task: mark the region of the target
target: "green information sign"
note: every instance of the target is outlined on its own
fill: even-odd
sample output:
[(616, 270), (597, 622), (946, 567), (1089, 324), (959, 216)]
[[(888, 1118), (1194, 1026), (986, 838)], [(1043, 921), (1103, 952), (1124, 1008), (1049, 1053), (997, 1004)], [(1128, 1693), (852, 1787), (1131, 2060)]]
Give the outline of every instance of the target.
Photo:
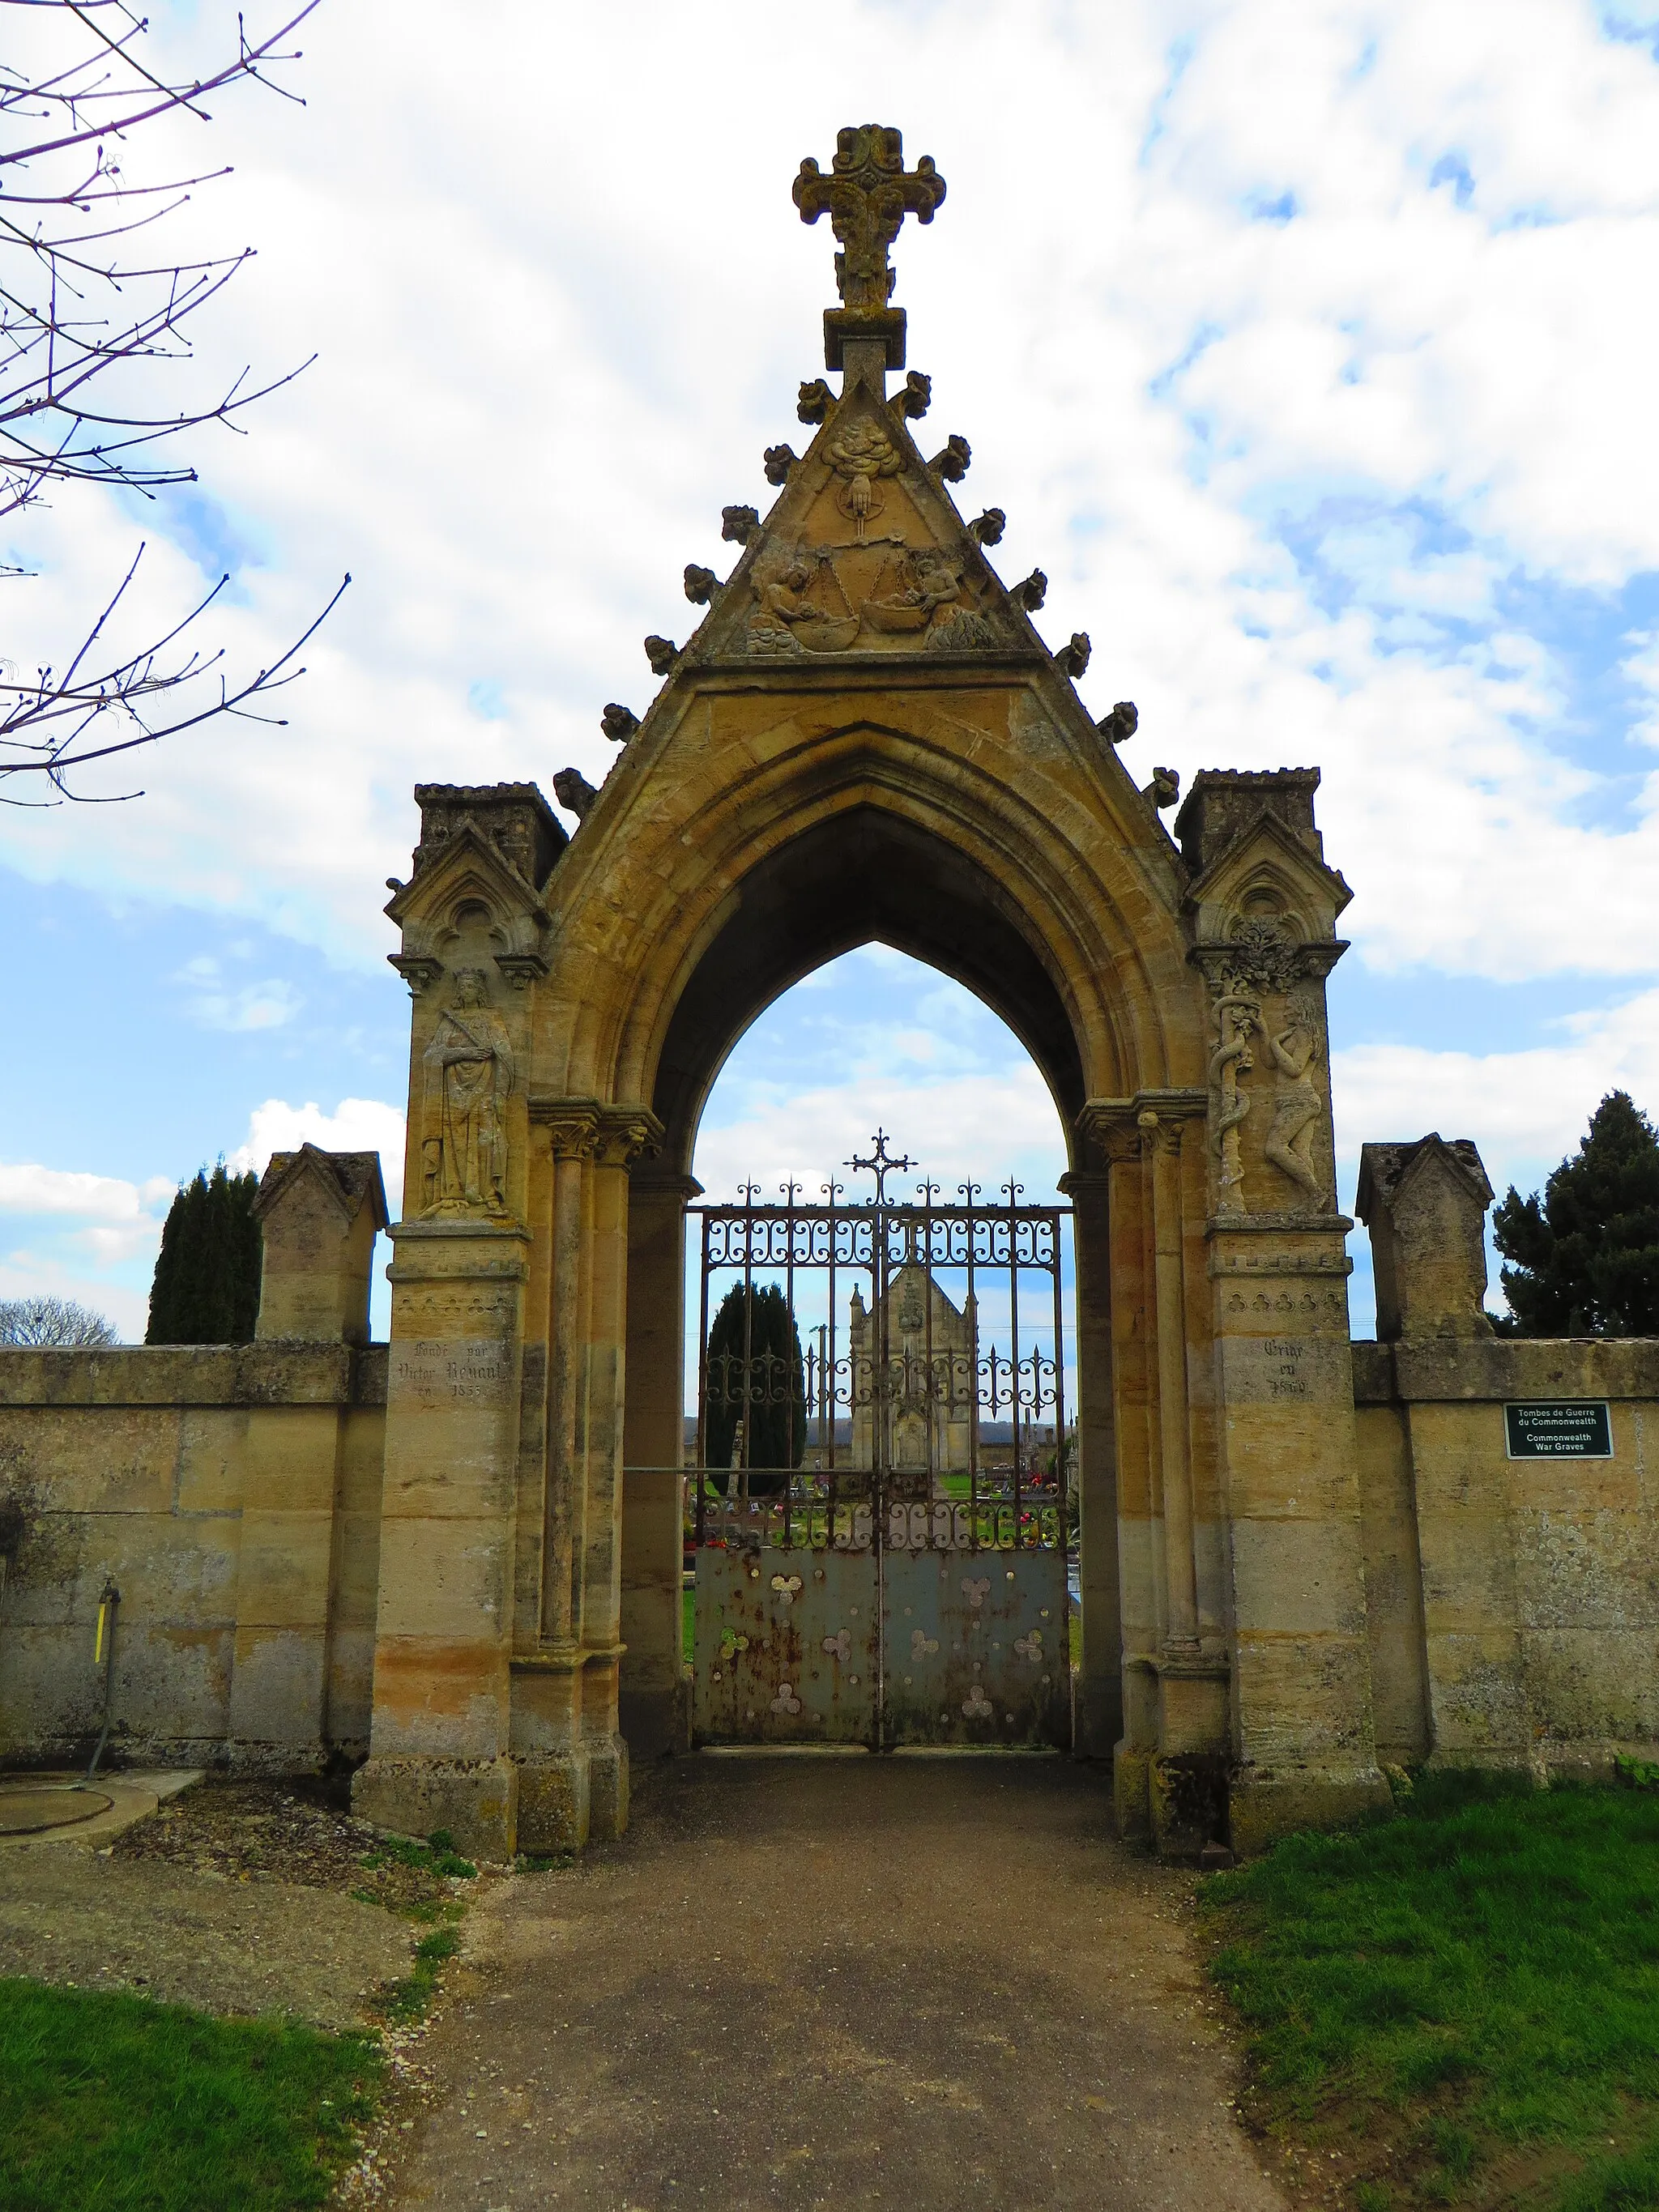
[(1539, 1457), (1613, 1457), (1609, 1408), (1607, 1401), (1549, 1401), (1507, 1402), (1504, 1407), (1508, 1456), (1512, 1459)]

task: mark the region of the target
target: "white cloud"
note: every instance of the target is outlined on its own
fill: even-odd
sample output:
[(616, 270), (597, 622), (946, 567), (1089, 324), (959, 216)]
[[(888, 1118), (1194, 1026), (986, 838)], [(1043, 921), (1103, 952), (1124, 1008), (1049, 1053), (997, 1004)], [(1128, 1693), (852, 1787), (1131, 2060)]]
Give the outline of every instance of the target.
[(0, 1212), (70, 1216), (106, 1224), (123, 1224), (137, 1220), (171, 1199), (176, 1185), (167, 1177), (152, 1177), (141, 1184), (90, 1173), (59, 1170), (32, 1164), (0, 1164)]
[(712, 1202), (730, 1202), (745, 1181), (754, 1181), (769, 1203), (792, 1177), (815, 1204), (826, 1177), (833, 1175), (854, 1200), (874, 1191), (873, 1179), (844, 1165), (854, 1156), (868, 1158), (877, 1127), (888, 1132), (890, 1153), (915, 1157), (915, 1171), (893, 1180), (889, 1190), (908, 1197), (921, 1175), (931, 1176), (954, 1203), (958, 1182), (970, 1176), (996, 1179), (1010, 1172), (1026, 1184), (1025, 1203), (1042, 1204), (1054, 1199), (1055, 1182), (1067, 1164), (1057, 1110), (1038, 1073), (1011, 1042), (1010, 1064), (998, 1073), (920, 1083), (896, 1072), (850, 1071), (847, 1083), (766, 1097), (758, 1085), (715, 1093), (698, 1137), (693, 1168)]
[(307, 1141), (326, 1151), (375, 1151), (380, 1153), (389, 1205), (395, 1218), (401, 1194), (405, 1118), (402, 1109), (384, 1102), (356, 1098), (343, 1098), (332, 1114), (326, 1113), (313, 1101), (297, 1107), (273, 1097), (252, 1109), (248, 1139), (228, 1158), (227, 1164), (234, 1173), (263, 1173), (273, 1152), (294, 1150)]
[(148, 1320), (148, 1293), (102, 1277), (84, 1274), (26, 1250), (15, 1250), (0, 1258), (0, 1301), (46, 1295), (70, 1299), (103, 1315), (115, 1325), (120, 1342), (132, 1344), (142, 1343)]
[(1624, 1088), (1650, 1113), (1659, 1109), (1659, 991), (1650, 991), (1608, 1009), (1556, 1024), (1564, 1042), (1528, 1050), (1480, 1054), (1394, 1044), (1364, 1044), (1333, 1055), (1333, 1089), (1340, 1157), (1346, 1162), (1346, 1190), (1350, 1196), (1360, 1142), (1410, 1139), (1437, 1128), (1443, 1136), (1474, 1139), (1499, 1194), (1512, 1179), (1528, 1188), (1579, 1143), (1595, 1105), (1610, 1088)]
[[(202, 337), (204, 360), (279, 365), (319, 344), (324, 358), (234, 440), (203, 442), (206, 485), (270, 552), (208, 629), (256, 664), (289, 639), (347, 565), (358, 578), (283, 704), (290, 726), (207, 729), (137, 764), (144, 804), (73, 818), (0, 820), (0, 849), (22, 868), (246, 911), (356, 960), (384, 950), (379, 882), (405, 864), (417, 775), (482, 780), (609, 763), (595, 718), (605, 700), (650, 696), (638, 640), (650, 628), (684, 635), (681, 564), (730, 559), (716, 536), (723, 501), (758, 497), (761, 447), (792, 432), (794, 380), (816, 371), (817, 314), (830, 290), (827, 236), (802, 234), (787, 192), (796, 162), (863, 104), (872, 46), (911, 153), (933, 151), (951, 188), (939, 222), (896, 251), (914, 356), (935, 372), (938, 408), (978, 449), (971, 493), (1008, 509), (1004, 572), (1049, 571), (1048, 632), (1096, 631), (1091, 701), (1136, 696), (1147, 734), (1134, 763), (1321, 762), (1329, 851), (1363, 892), (1351, 918), (1364, 958), (1493, 975), (1647, 972), (1659, 920), (1659, 811), (1584, 826), (1598, 781), (1552, 748), (1565, 694), (1553, 642), (1493, 635), (1492, 592), (1514, 573), (1605, 586), (1659, 562), (1659, 449), (1648, 434), (1652, 260), (1659, 244), (1659, 73), (1569, 0), (1329, 8), (1320, 0), (1200, 0), (1066, 13), (993, 0), (951, 15), (853, 3), (833, 52), (816, 21), (731, 0), (718, 35), (665, 0), (579, 17), (511, 0), (470, 22), (466, 68), (434, 80), (427, 59), (445, 24), (432, 0), (368, 0), (308, 27), (302, 112), (275, 100), (228, 106), (220, 129), (238, 175), (180, 218), (206, 241), (247, 234), (261, 251)], [(131, 524), (92, 497), (39, 520), (28, 550), (46, 572), (15, 604), (21, 657), (60, 657), (78, 612), (125, 556)], [(1281, 519), (1333, 495), (1440, 514), (1468, 546), (1413, 548), (1395, 519), (1348, 520), (1324, 544), (1353, 597), (1329, 605), (1281, 543)], [(232, 1027), (283, 1018), (292, 1004), (259, 989), (203, 998)], [(187, 554), (156, 543), (149, 605), (174, 605), (199, 573)], [(596, 86), (629, 84), (628, 143)], [(806, 105), (773, 98), (779, 77), (812, 85)], [(1288, 193), (1294, 220), (1250, 219)]]
[(300, 1012), (304, 1003), (301, 994), (288, 981), (276, 977), (239, 986), (226, 980), (221, 962), (210, 956), (198, 956), (185, 963), (173, 980), (186, 988), (190, 1018), (204, 1028), (234, 1033), (282, 1027)]

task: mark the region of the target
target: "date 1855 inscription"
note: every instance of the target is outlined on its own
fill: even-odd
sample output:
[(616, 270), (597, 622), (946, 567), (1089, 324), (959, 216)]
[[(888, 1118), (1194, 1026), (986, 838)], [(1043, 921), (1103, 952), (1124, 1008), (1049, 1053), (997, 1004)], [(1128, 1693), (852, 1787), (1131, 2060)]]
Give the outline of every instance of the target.
[(1310, 1380), (1305, 1371), (1307, 1345), (1303, 1340), (1271, 1338), (1263, 1341), (1262, 1352), (1267, 1364), (1267, 1395), (1272, 1399), (1305, 1399), (1311, 1395)]
[(455, 1343), (419, 1340), (392, 1347), (392, 1376), (400, 1390), (433, 1403), (484, 1403), (496, 1401), (510, 1386), (511, 1372), (507, 1346), (495, 1340)]

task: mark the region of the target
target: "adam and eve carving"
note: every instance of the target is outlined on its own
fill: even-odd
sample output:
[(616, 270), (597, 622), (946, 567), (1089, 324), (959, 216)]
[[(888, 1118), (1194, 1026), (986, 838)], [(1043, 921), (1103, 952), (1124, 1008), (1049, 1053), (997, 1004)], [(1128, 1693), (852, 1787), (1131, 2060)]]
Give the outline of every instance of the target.
[(1328, 1194), (1314, 1155), (1324, 1103), (1310, 1073), (1320, 1049), (1319, 1007), (1312, 994), (1294, 991), (1285, 1000), (1283, 1026), (1275, 1027), (1265, 1021), (1261, 997), (1248, 984), (1226, 977), (1213, 1008), (1217, 1032), (1208, 1071), (1212, 1096), (1212, 1136), (1217, 1156), (1217, 1211), (1224, 1214), (1246, 1212), (1240, 1131), (1256, 1102), (1240, 1080), (1256, 1069), (1258, 1037), (1275, 1079), (1272, 1098), (1273, 1120), (1262, 1147), (1264, 1158), (1290, 1179), (1315, 1205), (1323, 1205)]

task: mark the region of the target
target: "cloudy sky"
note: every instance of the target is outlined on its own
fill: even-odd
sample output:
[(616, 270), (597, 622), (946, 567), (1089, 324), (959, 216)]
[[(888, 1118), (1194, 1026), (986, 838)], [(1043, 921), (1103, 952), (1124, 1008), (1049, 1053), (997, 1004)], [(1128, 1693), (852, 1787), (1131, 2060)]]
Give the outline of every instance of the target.
[[(1498, 1187), (1540, 1181), (1613, 1083), (1659, 1108), (1659, 454), (1652, 405), (1659, 341), (1659, 9), (1569, 0), (936, 4), (578, 8), (562, 0), (327, 0), (289, 78), (307, 106), (244, 91), (127, 155), (135, 179), (212, 158), (237, 167), (175, 220), (180, 245), (258, 247), (199, 336), (201, 389), (227, 368), (318, 362), (246, 422), (197, 441), (200, 485), (149, 503), (70, 493), (10, 530), (0, 650), (24, 666), (58, 659), (144, 539), (142, 609), (160, 623), (225, 568), (234, 586), (210, 639), (256, 665), (289, 642), (349, 568), (356, 580), (287, 698), (288, 727), (216, 724), (142, 759), (133, 805), (0, 813), (9, 1021), (0, 1135), (0, 1296), (46, 1287), (86, 1297), (139, 1334), (160, 1218), (176, 1182), (218, 1154), (252, 1164), (299, 1137), (398, 1150), (407, 995), (385, 962), (384, 878), (407, 871), (416, 779), (483, 781), (607, 766), (600, 707), (651, 696), (642, 635), (687, 633), (682, 566), (726, 567), (721, 504), (766, 501), (762, 449), (793, 434), (796, 382), (818, 372), (832, 241), (798, 222), (789, 181), (847, 120), (891, 120), (948, 179), (946, 205), (896, 252), (914, 364), (933, 376), (931, 427), (972, 441), (968, 499), (1007, 510), (1002, 574), (1048, 573), (1045, 635), (1092, 634), (1087, 703), (1139, 702), (1132, 768), (1319, 764), (1327, 853), (1356, 889), (1331, 1004), (1343, 1199), (1364, 1137), (1472, 1136)], [(939, 1175), (1052, 1188), (1060, 1133), (1042, 1084), (996, 1020), (938, 975), (870, 950), (790, 994), (738, 1047), (708, 1111), (697, 1161), (710, 1193), (830, 1170), (880, 1120)], [(228, 11), (157, 9), (158, 39), (200, 67)]]

